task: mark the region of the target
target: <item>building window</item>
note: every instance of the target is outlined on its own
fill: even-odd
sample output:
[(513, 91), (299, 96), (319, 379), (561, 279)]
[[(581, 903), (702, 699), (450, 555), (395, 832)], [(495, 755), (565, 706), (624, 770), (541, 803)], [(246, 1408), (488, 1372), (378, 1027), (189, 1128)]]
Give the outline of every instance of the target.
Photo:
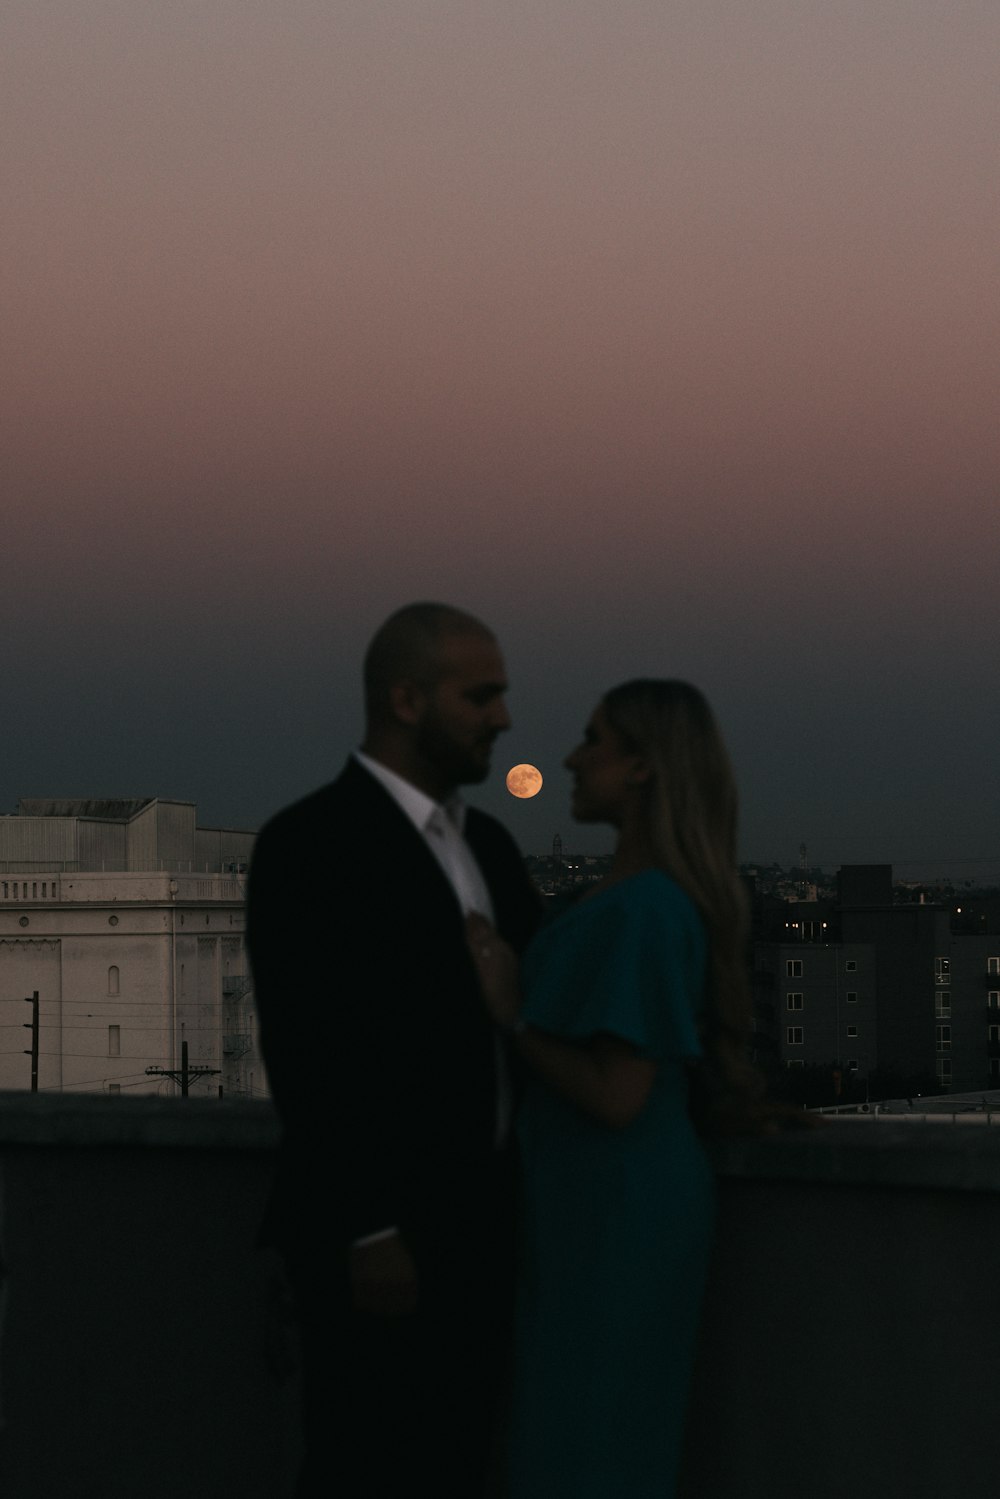
[(121, 1055), (120, 1046), (120, 1025), (109, 1025), (108, 1030), (108, 1057), (118, 1057)]
[(950, 957), (935, 957), (935, 983), (938, 985), (946, 985), (950, 984)]
[(803, 1007), (803, 994), (800, 992), (790, 992), (786, 994), (786, 1006), (788, 1010), (801, 1010)]
[(936, 1028), (936, 1049), (939, 1053), (951, 1049), (951, 1029), (950, 1025), (938, 1025)]
[(1000, 1043), (1000, 1025), (991, 1023), (988, 1027), (988, 1040), (992, 1043)]
[(119, 983), (119, 967), (112, 965), (108, 971), (108, 995), (114, 997), (118, 996), (120, 992)]
[(952, 1071), (952, 1067), (951, 1060), (943, 1057), (938, 1057), (936, 1071), (938, 1080), (941, 1085), (947, 1087), (951, 1085)]
[(108, 1083), (108, 1092), (112, 1095), (120, 1095), (121, 1091), (121, 1085), (116, 1083)]
[(846, 1003), (856, 1003), (858, 1000), (858, 991), (847, 991), (846, 996)]
[(989, 956), (987, 959), (987, 973), (993, 975), (1000, 975), (1000, 956)]
[(858, 1030), (857, 1026), (848, 1025), (847, 1030), (847, 1034), (848, 1038), (856, 1038), (858, 1035)]
[(801, 959), (795, 959), (791, 960), (786, 960), (786, 976), (791, 977), (801, 977), (803, 973), (803, 964)]
[(798, 1058), (800, 1059), (790, 1059), (786, 1061), (786, 1067), (790, 1069), (793, 1068), (804, 1068), (805, 1064), (804, 1059)]
[(990, 1082), (994, 1084), (1000, 1084), (1000, 1058), (990, 1058), (989, 1063), (989, 1072)]
[(855, 1058), (848, 1058), (846, 1061), (846, 1068), (849, 1073), (857, 1073), (859, 1070), (859, 1061)]
[(935, 1013), (938, 1018), (945, 1017), (949, 1017), (951, 1013), (950, 991), (938, 991), (935, 995)]
[(845, 965), (845, 972), (853, 972), (857, 971), (857, 960), (846, 960)]
[(803, 1044), (803, 1027), (797, 1026), (790, 1026), (786, 1028), (786, 1040), (788, 1045), (799, 1045)]
[(992, 990), (988, 992), (988, 1008), (1000, 1008), (1000, 990)]

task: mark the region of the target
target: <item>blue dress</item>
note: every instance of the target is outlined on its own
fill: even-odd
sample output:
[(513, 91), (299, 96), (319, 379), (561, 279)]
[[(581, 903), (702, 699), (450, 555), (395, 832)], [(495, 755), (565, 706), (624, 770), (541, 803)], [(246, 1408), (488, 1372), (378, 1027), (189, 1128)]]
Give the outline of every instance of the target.
[(603, 1032), (625, 1039), (658, 1065), (651, 1095), (639, 1116), (622, 1131), (600, 1124), (537, 1082), (530, 1084), (518, 1121), (524, 1166), (523, 1233), (510, 1465), (510, 1499), (670, 1499), (674, 1492), (700, 1304), (712, 1238), (715, 1208), (714, 1181), (704, 1150), (688, 1118), (685, 1060), (700, 1056), (697, 1022), (705, 985), (706, 943), (702, 922), (691, 900), (660, 870), (648, 870), (606, 888), (564, 913), (537, 935), (524, 957), (524, 1019), (548, 1033), (580, 1040)]

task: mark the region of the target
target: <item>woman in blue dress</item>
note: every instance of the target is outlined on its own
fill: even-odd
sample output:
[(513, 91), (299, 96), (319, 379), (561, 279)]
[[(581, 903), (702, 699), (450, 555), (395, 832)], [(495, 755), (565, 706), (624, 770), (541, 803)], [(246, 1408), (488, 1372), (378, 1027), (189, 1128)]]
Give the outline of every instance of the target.
[(509, 1031), (530, 1077), (518, 1121), (524, 1172), (522, 1244), (509, 1473), (509, 1499), (670, 1499), (674, 1493), (698, 1320), (715, 1219), (713, 1176), (689, 1107), (689, 1084), (717, 1117), (736, 1111), (754, 1092), (744, 1049), (748, 1023), (744, 896), (736, 865), (736, 792), (730, 764), (710, 708), (696, 688), (676, 681), (638, 680), (613, 689), (601, 701), (565, 765), (574, 775), (573, 814), (581, 822), (610, 823), (619, 833), (611, 874), (536, 936), (521, 966), (483, 918), (469, 918), (469, 938), (487, 1004), (499, 1026)]

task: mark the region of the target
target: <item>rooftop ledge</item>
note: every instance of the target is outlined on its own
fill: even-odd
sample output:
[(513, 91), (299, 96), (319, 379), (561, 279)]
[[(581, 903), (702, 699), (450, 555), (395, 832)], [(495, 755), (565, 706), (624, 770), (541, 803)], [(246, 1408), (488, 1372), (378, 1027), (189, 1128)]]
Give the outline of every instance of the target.
[[(272, 1106), (262, 1100), (0, 1093), (0, 1234), (6, 1267), (0, 1361), (4, 1429), (0, 1452), (0, 1493), (30, 1499), (102, 1494), (107, 1499), (175, 1499), (180, 1471), (191, 1497), (239, 1494), (242, 1499), (292, 1499), (297, 1461), (297, 1347), (284, 1284), (272, 1256), (255, 1249), (279, 1127)], [(727, 1494), (753, 1499), (910, 1499), (961, 1493), (963, 1499), (996, 1499), (996, 1361), (992, 1323), (1000, 1226), (1000, 1128), (870, 1117), (823, 1121), (812, 1129), (712, 1146), (720, 1177), (720, 1210), (696, 1363), (682, 1499)]]
[(724, 1177), (779, 1181), (806, 1181), (818, 1185), (939, 1190), (1000, 1194), (1000, 1128), (969, 1129), (953, 1123), (950, 1117), (926, 1117), (905, 1122), (885, 1123), (870, 1116), (822, 1121), (814, 1128), (769, 1137), (728, 1141), (713, 1145), (712, 1156), (719, 1174)]
[[(947, 1119), (927, 1118), (890, 1122), (869, 1117), (822, 1120), (812, 1129), (713, 1144), (710, 1154), (723, 1178), (778, 1181), (806, 1181), (816, 1184), (933, 1189), (998, 1194), (1000, 1190), (1000, 1128), (966, 1129)], [(0, 1150), (3, 1146), (269, 1150), (277, 1144), (280, 1127), (272, 1105), (265, 1101), (214, 1099), (84, 1096), (0, 1092)]]
[(0, 1150), (7, 1146), (70, 1147), (129, 1147), (257, 1150), (274, 1148), (281, 1130), (272, 1105), (265, 1101), (169, 1097), (112, 1097), (101, 1095), (34, 1094), (21, 1091), (0, 1091)]

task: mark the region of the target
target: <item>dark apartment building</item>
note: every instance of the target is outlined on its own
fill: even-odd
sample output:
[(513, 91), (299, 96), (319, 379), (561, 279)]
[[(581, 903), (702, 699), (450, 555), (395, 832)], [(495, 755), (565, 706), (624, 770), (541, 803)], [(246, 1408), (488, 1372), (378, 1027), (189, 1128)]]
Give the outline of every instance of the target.
[(833, 1081), (895, 1078), (910, 1085), (969, 1091), (1000, 1086), (1000, 919), (991, 907), (972, 913), (952, 904), (900, 899), (894, 893), (891, 865), (844, 866), (838, 874), (836, 898), (827, 902), (760, 900), (754, 906), (753, 975), (758, 1059), (774, 1067), (827, 1069)]

